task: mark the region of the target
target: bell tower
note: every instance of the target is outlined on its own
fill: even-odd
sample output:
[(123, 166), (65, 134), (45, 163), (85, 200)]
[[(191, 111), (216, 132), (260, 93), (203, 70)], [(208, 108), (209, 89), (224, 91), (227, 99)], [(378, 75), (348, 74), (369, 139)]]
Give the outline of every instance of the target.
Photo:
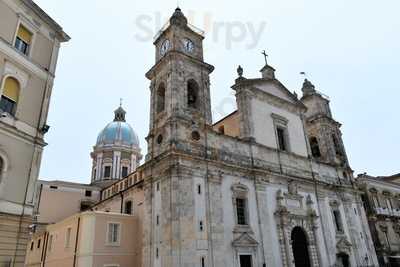
[(204, 37), (202, 32), (189, 24), (181, 9), (177, 8), (167, 24), (157, 35), (154, 42), (155, 48), (155, 65), (146, 73), (146, 77), (151, 81), (150, 89), (151, 93), (150, 124), (149, 134), (147, 138), (148, 146), (148, 153), (145, 160), (153, 158), (171, 148), (178, 146), (183, 149), (188, 149), (192, 140), (200, 139), (205, 126), (211, 125), (210, 83), (209, 76), (215, 67), (203, 62), (203, 41)]
[(329, 98), (316, 90), (314, 85), (309, 80), (305, 79), (302, 89), (303, 95), (301, 100), (308, 110), (305, 115), (306, 119), (306, 129), (310, 145), (311, 153), (314, 159), (336, 166), (342, 170), (341, 174), (344, 178), (348, 178), (352, 176), (352, 171), (349, 164), (344, 145), (340, 128), (341, 124), (334, 119), (332, 115), (329, 102)]

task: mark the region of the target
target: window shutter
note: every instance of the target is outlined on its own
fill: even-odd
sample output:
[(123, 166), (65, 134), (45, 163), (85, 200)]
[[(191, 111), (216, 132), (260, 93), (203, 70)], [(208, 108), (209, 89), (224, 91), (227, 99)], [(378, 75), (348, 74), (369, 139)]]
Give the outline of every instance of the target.
[(113, 242), (113, 224), (109, 224), (108, 237), (108, 242), (111, 243)]
[(20, 90), (18, 81), (12, 78), (7, 78), (5, 82), (4, 88), (3, 91), (3, 95), (12, 100), (16, 102), (18, 102), (19, 92)]
[(28, 44), (30, 44), (32, 39), (32, 33), (29, 32), (26, 28), (21, 25), (20, 24), (17, 36), (21, 39)]

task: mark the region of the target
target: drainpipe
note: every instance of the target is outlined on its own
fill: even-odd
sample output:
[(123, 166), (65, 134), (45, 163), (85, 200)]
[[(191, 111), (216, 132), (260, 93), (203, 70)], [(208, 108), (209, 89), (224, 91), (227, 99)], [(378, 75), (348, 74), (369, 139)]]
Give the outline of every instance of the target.
[(73, 263), (73, 267), (77, 267), (76, 266), (77, 253), (78, 241), (80, 226), (80, 219), (82, 218), (78, 217), (77, 226), (77, 230), (75, 243), (74, 254)]
[(123, 205), (124, 197), (122, 191), (120, 192), (121, 200), (120, 209), (120, 213), (123, 214)]
[(41, 263), (42, 261), (42, 267), (44, 267), (46, 262), (47, 252), (47, 247), (49, 234), (46, 230), (44, 239), (43, 241), (42, 252)]

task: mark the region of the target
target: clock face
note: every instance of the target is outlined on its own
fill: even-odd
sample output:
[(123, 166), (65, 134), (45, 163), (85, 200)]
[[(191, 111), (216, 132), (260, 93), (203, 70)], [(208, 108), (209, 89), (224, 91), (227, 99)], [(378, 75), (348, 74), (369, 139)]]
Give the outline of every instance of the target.
[(160, 55), (163, 56), (164, 56), (169, 49), (170, 47), (170, 42), (167, 38), (162, 44), (160, 48)]
[(183, 46), (185, 51), (191, 53), (193, 52), (195, 47), (193, 42), (189, 39), (184, 39), (183, 42)]

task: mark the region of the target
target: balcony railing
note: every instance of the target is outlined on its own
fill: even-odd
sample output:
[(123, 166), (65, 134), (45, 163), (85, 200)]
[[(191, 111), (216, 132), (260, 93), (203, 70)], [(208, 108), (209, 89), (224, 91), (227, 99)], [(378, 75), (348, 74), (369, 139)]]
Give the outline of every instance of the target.
[(375, 208), (376, 215), (383, 215), (387, 216), (400, 217), (400, 209), (391, 209), (384, 207), (379, 207)]

